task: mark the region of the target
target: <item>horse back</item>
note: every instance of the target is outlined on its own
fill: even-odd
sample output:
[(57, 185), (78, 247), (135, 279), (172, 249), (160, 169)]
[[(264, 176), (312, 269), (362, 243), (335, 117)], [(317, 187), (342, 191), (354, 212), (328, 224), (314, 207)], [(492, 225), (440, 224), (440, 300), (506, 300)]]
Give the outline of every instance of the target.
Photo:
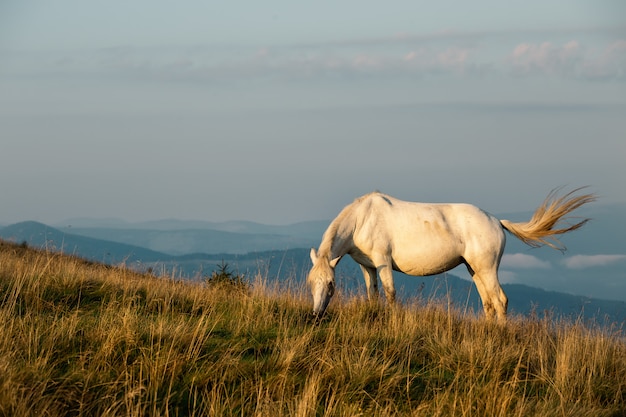
[(382, 194), (369, 194), (362, 199), (354, 211), (353, 243), (356, 251), (366, 255), (370, 258), (387, 257), (392, 259), (398, 270), (415, 275), (425, 275), (437, 273), (459, 264), (467, 257), (484, 256), (485, 252), (498, 259), (501, 255), (505, 241), (504, 233), (498, 219), (475, 206), (468, 204), (438, 204), (407, 202)]

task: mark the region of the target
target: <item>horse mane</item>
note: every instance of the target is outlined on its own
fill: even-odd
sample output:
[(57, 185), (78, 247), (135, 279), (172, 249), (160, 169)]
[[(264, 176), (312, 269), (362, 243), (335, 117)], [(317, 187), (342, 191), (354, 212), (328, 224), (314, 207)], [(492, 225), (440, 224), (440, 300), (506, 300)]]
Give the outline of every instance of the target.
[(373, 195), (380, 195), (384, 198), (383, 194), (377, 191), (374, 191), (357, 198), (351, 203), (344, 207), (334, 220), (330, 224), (324, 233), (318, 251), (318, 257), (330, 258), (333, 254), (333, 244), (335, 243), (335, 239), (341, 228), (349, 227), (351, 232), (353, 231), (355, 226), (354, 215), (356, 206)]

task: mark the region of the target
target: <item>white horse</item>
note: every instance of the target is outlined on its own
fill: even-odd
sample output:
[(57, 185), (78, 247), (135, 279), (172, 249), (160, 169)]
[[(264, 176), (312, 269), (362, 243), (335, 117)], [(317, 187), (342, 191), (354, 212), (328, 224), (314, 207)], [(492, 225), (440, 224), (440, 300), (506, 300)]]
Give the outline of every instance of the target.
[(388, 302), (395, 302), (395, 293), (392, 270), (415, 276), (424, 276), (442, 273), (464, 263), (477, 287), (487, 317), (505, 320), (508, 300), (499, 283), (498, 268), (506, 242), (505, 229), (530, 246), (537, 247), (545, 244), (556, 249), (566, 250), (555, 236), (580, 228), (588, 219), (557, 229), (558, 222), (575, 209), (596, 199), (594, 194), (574, 195), (580, 188), (558, 198), (554, 189), (527, 223), (515, 223), (505, 220), (500, 220), (475, 206), (467, 204), (429, 204), (402, 201), (378, 192), (374, 192), (358, 198), (342, 210), (325, 231), (318, 252), (313, 248), (310, 253), (313, 264), (307, 278), (314, 300), (313, 312), (317, 315), (323, 314), (334, 292), (335, 267), (343, 255), (349, 254), (361, 267), (365, 280), (369, 300), (376, 300), (378, 296), (377, 273), (380, 277)]

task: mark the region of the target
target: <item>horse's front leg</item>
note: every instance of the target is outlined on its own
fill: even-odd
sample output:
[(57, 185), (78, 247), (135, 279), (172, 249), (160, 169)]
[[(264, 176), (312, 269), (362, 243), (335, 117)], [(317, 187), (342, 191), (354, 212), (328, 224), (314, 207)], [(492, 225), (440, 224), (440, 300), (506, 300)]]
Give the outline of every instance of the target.
[(379, 293), (378, 292), (378, 284), (376, 270), (375, 268), (366, 267), (362, 265), (360, 265), (364, 278), (367, 290), (368, 301), (377, 301)]
[(377, 267), (377, 268), (386, 297), (388, 303), (394, 303), (395, 299), (396, 293), (394, 285), (392, 271), (391, 262), (387, 262)]

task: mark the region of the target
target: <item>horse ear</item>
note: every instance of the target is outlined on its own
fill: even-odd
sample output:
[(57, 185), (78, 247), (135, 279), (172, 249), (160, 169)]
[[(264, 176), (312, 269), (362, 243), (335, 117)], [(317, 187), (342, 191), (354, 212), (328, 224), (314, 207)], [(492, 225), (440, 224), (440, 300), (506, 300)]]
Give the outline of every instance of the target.
[(340, 257), (338, 257), (330, 261), (330, 264), (331, 268), (335, 268), (335, 267), (340, 260), (341, 259), (341, 255)]
[(310, 255), (311, 260), (314, 265), (316, 263), (318, 258), (317, 253), (315, 249), (316, 248), (311, 248)]

